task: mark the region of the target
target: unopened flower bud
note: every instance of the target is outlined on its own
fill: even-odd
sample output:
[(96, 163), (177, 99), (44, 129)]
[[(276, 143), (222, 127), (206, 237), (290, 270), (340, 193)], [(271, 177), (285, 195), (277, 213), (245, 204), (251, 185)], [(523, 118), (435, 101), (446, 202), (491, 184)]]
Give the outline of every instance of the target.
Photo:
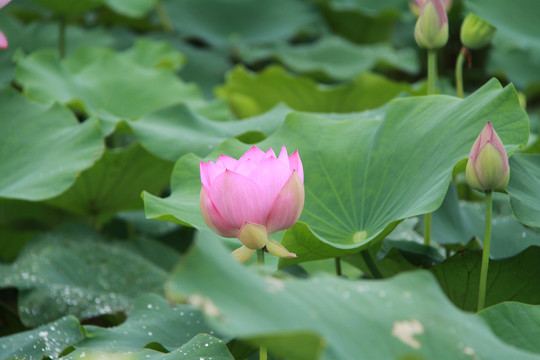
[(434, 50), (442, 47), (447, 43), (448, 37), (448, 18), (443, 3), (439, 0), (427, 0), (422, 10), (421, 14), (416, 23), (415, 30), (415, 40), (420, 47), (429, 50)]
[(473, 50), (482, 48), (490, 43), (496, 31), (496, 27), (479, 17), (471, 13), (467, 15), (462, 24), (460, 34), (462, 44), (468, 48)]
[(466, 169), (466, 178), (468, 183), (472, 188), (483, 191), (492, 190), (504, 190), (509, 182), (510, 171), (507, 154), (501, 141), (490, 122), (488, 122), (476, 140), (472, 147), (469, 157)]

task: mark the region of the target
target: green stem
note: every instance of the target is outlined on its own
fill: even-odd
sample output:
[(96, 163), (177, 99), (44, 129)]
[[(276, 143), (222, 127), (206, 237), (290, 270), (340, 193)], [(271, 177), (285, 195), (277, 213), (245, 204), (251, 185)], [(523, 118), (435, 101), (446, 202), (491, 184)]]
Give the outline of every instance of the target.
[[(428, 50), (428, 58), (427, 91), (427, 95), (431, 95), (435, 94), (435, 87), (437, 76), (437, 54), (436, 50)], [(429, 213), (424, 215), (424, 245), (429, 246), (431, 242), (431, 213)]]
[(260, 355), (259, 359), (262, 360), (267, 360), (268, 356), (267, 355), (267, 351), (266, 347), (265, 347), (261, 345), (260, 348)]
[(166, 32), (169, 33), (173, 33), (174, 31), (174, 27), (168, 15), (163, 3), (163, 0), (157, 0), (156, 7), (156, 11), (161, 24)]
[(264, 265), (265, 261), (264, 260), (264, 249), (258, 249), (257, 252), (257, 263), (260, 265)]
[(375, 260), (372, 255), (369, 249), (368, 249), (360, 251), (361, 255), (369, 270), (371, 272), (372, 278), (377, 279), (382, 279), (383, 277), (377, 265)]
[(428, 81), (427, 88), (427, 94), (430, 95), (435, 94), (435, 86), (437, 78), (437, 54), (436, 50), (428, 50), (428, 72), (427, 83)]
[(64, 58), (65, 57), (66, 47), (66, 38), (65, 40), (66, 34), (66, 19), (65, 17), (61, 17), (59, 27), (58, 47), (59, 51), (60, 58)]
[(337, 276), (341, 276), (342, 274), (341, 261), (339, 257), (336, 257), (335, 260), (335, 267)]
[(477, 311), (481, 311), (484, 307), (485, 303), (486, 289), (488, 269), (489, 265), (490, 243), (491, 239), (492, 215), (492, 190), (488, 190), (485, 197), (486, 207), (485, 223), (484, 242), (481, 268), (479, 285), (479, 289)]
[(429, 246), (430, 246), (431, 242), (431, 225), (432, 213), (428, 213), (424, 215), (424, 245)]
[(462, 48), (458, 56), (456, 63), (455, 71), (456, 93), (459, 98), (463, 98), (464, 96), (463, 85), (463, 65), (465, 58), (465, 53), (464, 48)]

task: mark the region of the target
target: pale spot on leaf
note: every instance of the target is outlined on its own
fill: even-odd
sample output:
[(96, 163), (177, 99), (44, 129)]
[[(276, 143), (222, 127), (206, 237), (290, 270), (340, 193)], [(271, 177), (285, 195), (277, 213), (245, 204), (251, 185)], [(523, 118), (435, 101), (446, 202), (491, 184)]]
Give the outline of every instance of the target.
[(394, 322), (391, 334), (399, 339), (399, 340), (413, 348), (418, 349), (421, 347), (421, 343), (416, 339), (414, 337), (415, 335), (424, 333), (424, 327), (418, 320), (414, 319), (409, 321), (398, 321)]

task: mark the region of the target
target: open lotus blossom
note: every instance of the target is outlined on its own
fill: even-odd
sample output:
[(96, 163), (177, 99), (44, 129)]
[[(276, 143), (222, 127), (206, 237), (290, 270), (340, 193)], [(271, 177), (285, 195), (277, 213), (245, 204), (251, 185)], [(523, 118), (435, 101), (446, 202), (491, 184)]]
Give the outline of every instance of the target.
[(418, 45), (422, 48), (430, 50), (441, 48), (447, 43), (449, 30), (448, 29), (448, 19), (445, 6), (442, 0), (426, 0), (423, 4), (419, 18), (417, 20), (415, 28), (415, 39)]
[[(8, 41), (6, 37), (2, 31), (0, 29), (0, 49), (6, 49), (8, 46)], [(12, 0), (0, 0), (0, 9), (2, 8), (10, 2)]]
[(490, 190), (504, 190), (509, 182), (510, 172), (508, 158), (502, 142), (490, 122), (488, 122), (476, 140), (472, 147), (469, 157), (466, 169), (466, 178), (468, 183), (472, 188), (483, 191)]
[(225, 237), (237, 237), (244, 245), (232, 253), (241, 263), (249, 260), (256, 250), (265, 248), (271, 254), (281, 257), (297, 257), (276, 241), (267, 238), (269, 234), (289, 228), (294, 225), (300, 216), (304, 203), (303, 166), (297, 150), (289, 156), (284, 145), (277, 158), (272, 148), (265, 152), (254, 146), (238, 160), (222, 154), (215, 162), (200, 162), (200, 171), (202, 186), (200, 196), (200, 205), (203, 218), (208, 226), (218, 234)]

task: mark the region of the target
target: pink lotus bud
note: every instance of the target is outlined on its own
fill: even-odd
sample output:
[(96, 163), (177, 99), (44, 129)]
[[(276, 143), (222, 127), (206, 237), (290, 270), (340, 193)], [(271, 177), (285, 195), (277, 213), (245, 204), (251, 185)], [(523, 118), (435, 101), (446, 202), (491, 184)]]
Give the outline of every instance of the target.
[[(6, 37), (2, 31), (0, 31), (0, 49), (6, 49), (8, 46), (8, 41)], [(0, 9), (9, 3), (12, 0), (0, 0)]]
[(267, 247), (269, 240), (267, 235), (293, 226), (300, 216), (304, 203), (303, 166), (297, 150), (289, 156), (284, 145), (278, 158), (271, 148), (266, 153), (254, 146), (238, 160), (222, 154), (216, 162), (200, 163), (201, 186), (200, 205), (203, 218), (208, 226), (218, 234), (225, 237), (238, 237), (246, 249), (238, 249), (235, 253), (237, 258), (247, 261), (254, 250), (266, 247), (275, 250), (271, 253), (283, 257), (295, 256), (284, 249), (278, 249), (274, 243)]
[[(414, 0), (409, 3), (409, 6), (411, 11), (416, 17), (420, 16), (422, 10), (428, 1), (429, 0)], [(452, 0), (442, 0), (442, 2), (445, 8), (446, 12), (449, 12), (452, 6)]]
[(490, 190), (504, 190), (509, 182), (510, 172), (507, 154), (501, 141), (490, 122), (488, 122), (476, 140), (472, 147), (466, 169), (466, 178), (468, 183), (472, 188), (483, 191)]
[(441, 48), (447, 43), (448, 37), (448, 20), (445, 8), (442, 0), (426, 0), (423, 7), (420, 15), (416, 23), (415, 30), (415, 39), (418, 45), (422, 48), (430, 50)]

